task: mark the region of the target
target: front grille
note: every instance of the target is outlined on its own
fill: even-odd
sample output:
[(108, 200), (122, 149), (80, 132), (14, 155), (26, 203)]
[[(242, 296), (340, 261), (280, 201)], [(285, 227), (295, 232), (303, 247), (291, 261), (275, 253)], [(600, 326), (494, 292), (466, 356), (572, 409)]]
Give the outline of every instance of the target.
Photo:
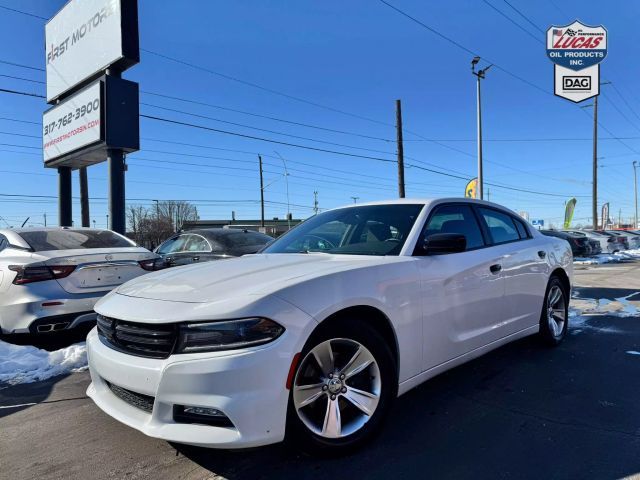
[(154, 397), (137, 393), (123, 388), (106, 381), (104, 381), (113, 394), (128, 404), (146, 412), (151, 413), (153, 409)]
[(177, 339), (177, 326), (173, 324), (158, 324), (160, 325), (138, 323), (114, 319), (98, 315), (97, 319), (98, 333), (101, 340), (108, 346), (119, 351), (143, 357), (166, 359), (172, 352)]

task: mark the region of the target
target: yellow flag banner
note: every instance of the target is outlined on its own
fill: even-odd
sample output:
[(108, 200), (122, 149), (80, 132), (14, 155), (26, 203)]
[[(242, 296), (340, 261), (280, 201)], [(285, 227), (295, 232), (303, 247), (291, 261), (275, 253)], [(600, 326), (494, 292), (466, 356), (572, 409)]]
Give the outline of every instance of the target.
[(477, 198), (477, 186), (478, 182), (477, 178), (474, 178), (468, 182), (465, 188), (465, 195), (463, 195), (467, 198)]

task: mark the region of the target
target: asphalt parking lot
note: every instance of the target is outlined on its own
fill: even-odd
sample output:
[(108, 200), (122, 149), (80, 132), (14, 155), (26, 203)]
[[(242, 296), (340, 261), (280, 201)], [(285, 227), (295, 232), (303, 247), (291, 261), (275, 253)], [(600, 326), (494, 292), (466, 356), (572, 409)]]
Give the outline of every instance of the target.
[(640, 381), (640, 317), (633, 312), (640, 307), (640, 262), (577, 267), (575, 279), (575, 302), (585, 314), (573, 318), (570, 335), (556, 350), (542, 347), (534, 337), (518, 341), (437, 377), (400, 398), (381, 436), (371, 445), (348, 458), (314, 459), (282, 445), (232, 453), (174, 445), (147, 437), (107, 417), (84, 396), (90, 376), (85, 372), (37, 383), (0, 388), (0, 478), (14, 480), (39, 478), (126, 479), (365, 478), (619, 478), (640, 473)]

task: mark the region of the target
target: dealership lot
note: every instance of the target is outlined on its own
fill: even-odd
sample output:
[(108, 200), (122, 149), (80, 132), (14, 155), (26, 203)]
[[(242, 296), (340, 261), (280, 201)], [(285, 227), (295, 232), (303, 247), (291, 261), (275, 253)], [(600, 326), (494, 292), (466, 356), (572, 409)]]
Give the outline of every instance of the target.
[(0, 477), (16, 479), (39, 478), (230, 478), (316, 478), (320, 475), (377, 478), (400, 478), (419, 474), (439, 478), (619, 478), (640, 472), (640, 413), (637, 408), (640, 385), (633, 380), (640, 374), (640, 356), (630, 352), (640, 352), (640, 272), (640, 262), (575, 267), (575, 302), (586, 314), (575, 313), (571, 334), (558, 349), (542, 348), (533, 337), (516, 342), (435, 378), (400, 398), (381, 436), (370, 446), (349, 457), (323, 460), (308, 457), (279, 445), (247, 451), (227, 452), (180, 446), (148, 438), (103, 414), (84, 394), (90, 378), (86, 372), (37, 383), (0, 388), (0, 450), (3, 456)]

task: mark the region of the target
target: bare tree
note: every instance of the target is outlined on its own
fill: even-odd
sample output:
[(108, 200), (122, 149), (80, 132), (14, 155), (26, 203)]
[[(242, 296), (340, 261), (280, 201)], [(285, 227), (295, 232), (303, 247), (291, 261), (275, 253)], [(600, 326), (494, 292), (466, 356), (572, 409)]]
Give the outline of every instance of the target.
[(174, 227), (175, 231), (179, 231), (182, 227), (185, 221), (194, 221), (199, 219), (199, 218), (196, 206), (188, 202), (182, 201), (163, 201), (158, 203), (158, 207), (159, 217), (167, 219), (171, 222)]
[(153, 249), (165, 240), (175, 232), (181, 229), (185, 221), (199, 219), (196, 207), (192, 204), (182, 201), (164, 201), (158, 203), (157, 207), (151, 208), (147, 208), (141, 205), (132, 205), (127, 208), (127, 217), (130, 235), (138, 244), (150, 249)]

